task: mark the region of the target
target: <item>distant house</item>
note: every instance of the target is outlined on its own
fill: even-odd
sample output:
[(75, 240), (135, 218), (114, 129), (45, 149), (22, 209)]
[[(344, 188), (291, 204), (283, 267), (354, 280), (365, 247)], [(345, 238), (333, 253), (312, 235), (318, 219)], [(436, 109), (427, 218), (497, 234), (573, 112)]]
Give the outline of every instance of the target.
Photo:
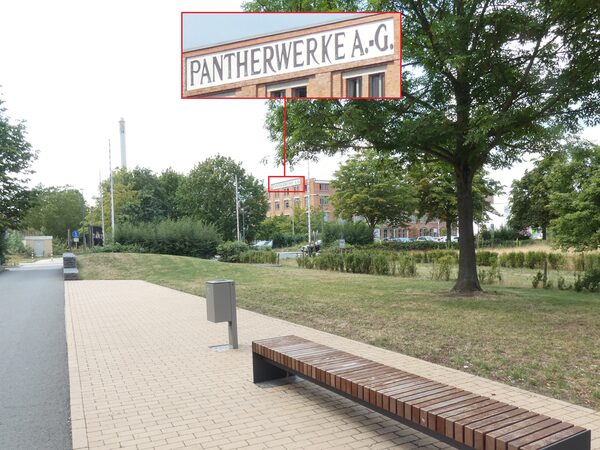
[(29, 250), (33, 252), (35, 257), (50, 257), (53, 251), (52, 236), (24, 236), (22, 242)]

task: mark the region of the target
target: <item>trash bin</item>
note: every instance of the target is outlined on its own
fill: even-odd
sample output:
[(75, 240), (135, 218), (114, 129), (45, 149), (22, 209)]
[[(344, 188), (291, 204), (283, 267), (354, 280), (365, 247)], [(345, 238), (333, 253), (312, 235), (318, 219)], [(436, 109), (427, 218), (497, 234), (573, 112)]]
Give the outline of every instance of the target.
[(235, 282), (232, 280), (217, 280), (206, 282), (206, 288), (207, 320), (214, 323), (229, 322), (229, 340), (230, 344), (234, 349), (238, 348), (236, 311), (236, 305)]

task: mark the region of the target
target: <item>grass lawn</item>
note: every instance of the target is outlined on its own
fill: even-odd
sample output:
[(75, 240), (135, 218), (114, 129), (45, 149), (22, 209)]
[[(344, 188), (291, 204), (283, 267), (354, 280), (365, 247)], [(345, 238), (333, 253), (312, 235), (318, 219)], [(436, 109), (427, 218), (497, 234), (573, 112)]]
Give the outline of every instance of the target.
[(301, 269), (290, 263), (279, 267), (224, 263), (185, 257), (139, 254), (94, 254), (79, 256), (78, 260), (82, 279), (139, 279), (203, 296), (205, 280), (228, 278), (235, 280), (239, 306), (248, 309), (396, 351), (578, 404), (600, 409), (600, 295), (567, 291), (507, 287), (503, 285), (487, 286), (485, 295), (468, 298), (450, 295), (452, 282), (431, 281), (423, 277), (413, 279)]

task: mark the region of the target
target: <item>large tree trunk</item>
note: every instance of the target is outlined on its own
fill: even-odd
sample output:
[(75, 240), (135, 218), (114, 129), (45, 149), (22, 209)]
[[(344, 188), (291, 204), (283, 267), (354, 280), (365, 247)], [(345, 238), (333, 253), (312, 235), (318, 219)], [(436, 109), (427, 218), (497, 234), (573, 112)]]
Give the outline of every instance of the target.
[(457, 183), (458, 205), (459, 249), (459, 267), (458, 278), (453, 290), (460, 293), (469, 293), (482, 291), (477, 275), (474, 234), (473, 225), (473, 200), (472, 183), (474, 174), (474, 170), (465, 165), (455, 167), (455, 172)]
[(542, 240), (546, 240), (547, 238), (547, 230), (546, 226), (543, 226), (542, 229)]

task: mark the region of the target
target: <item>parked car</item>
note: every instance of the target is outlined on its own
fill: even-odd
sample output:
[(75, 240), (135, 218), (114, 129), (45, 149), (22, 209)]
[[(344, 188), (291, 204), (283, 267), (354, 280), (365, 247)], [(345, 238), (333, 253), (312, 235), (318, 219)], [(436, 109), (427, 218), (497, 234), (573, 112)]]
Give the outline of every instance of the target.
[(421, 236), (417, 238), (417, 241), (430, 241), (435, 242), (437, 241), (436, 237), (430, 236)]
[(258, 250), (266, 248), (271, 249), (272, 249), (273, 242), (272, 240), (270, 241), (262, 240), (264, 241), (255, 241), (252, 245), (253, 248)]

